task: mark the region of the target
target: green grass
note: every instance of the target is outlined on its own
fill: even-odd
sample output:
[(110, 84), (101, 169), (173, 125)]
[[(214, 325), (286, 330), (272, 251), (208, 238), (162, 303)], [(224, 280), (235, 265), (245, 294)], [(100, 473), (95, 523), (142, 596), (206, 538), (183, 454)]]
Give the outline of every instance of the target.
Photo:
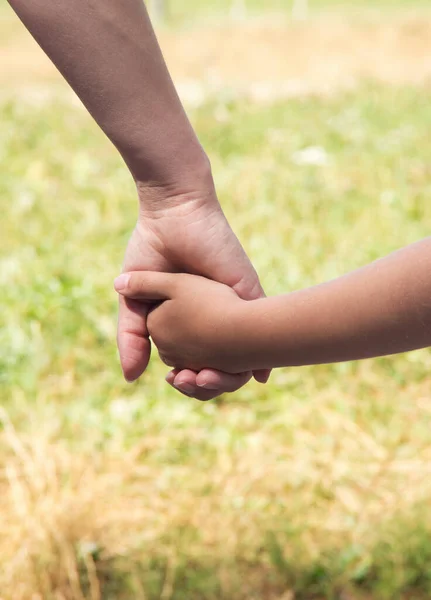
[[(0, 240), (0, 400), (4, 410), (0, 446), (2, 521), (0, 539), (3, 566), (0, 587), (3, 598), (61, 598), (229, 600), (290, 598), (339, 598), (427, 598), (431, 595), (429, 478), (431, 406), (429, 385), (430, 351), (360, 363), (276, 371), (265, 388), (255, 383), (229, 397), (204, 405), (177, 395), (163, 383), (164, 368), (155, 358), (141, 382), (130, 386), (122, 382), (115, 347), (116, 298), (111, 287), (137, 214), (133, 186), (122, 162), (84, 112), (56, 102), (40, 108), (13, 100), (0, 106), (1, 205)], [(429, 167), (431, 106), (427, 90), (370, 86), (332, 100), (310, 98), (263, 106), (216, 99), (190, 114), (199, 136), (211, 157), (221, 203), (256, 267), (269, 295), (327, 280), (428, 234), (431, 216)], [(311, 145), (324, 149), (328, 161), (320, 166), (298, 164), (298, 153)]]

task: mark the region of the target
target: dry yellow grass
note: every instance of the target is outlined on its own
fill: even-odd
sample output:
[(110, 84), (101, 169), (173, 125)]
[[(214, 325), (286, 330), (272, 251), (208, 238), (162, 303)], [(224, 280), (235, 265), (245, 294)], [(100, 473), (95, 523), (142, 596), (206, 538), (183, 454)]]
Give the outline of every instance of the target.
[[(266, 584), (274, 566), (257, 559), (268, 532), (282, 535), (277, 542), (287, 564), (296, 562), (296, 569), (318, 557), (325, 547), (362, 549), (354, 559), (358, 564), (371, 560), (369, 554), (381, 537), (386, 525), (429, 499), (431, 492), (431, 445), (426, 437), (412, 438), (412, 430), (419, 421), (431, 421), (431, 407), (428, 385), (411, 385), (396, 393), (397, 410), (393, 414), (395, 437), (391, 441), (383, 427), (372, 433), (369, 424), (340, 413), (339, 404), (352, 409), (359, 391), (351, 388), (343, 397), (336, 383), (305, 403), (294, 399), (279, 418), (259, 422), (245, 406), (221, 405), (216, 423), (244, 422), (249, 431), (238, 444), (228, 440), (213, 445), (210, 469), (206, 468), (207, 458), (175, 465), (155, 464), (151, 457), (166, 454), (166, 444), (186, 443), (198, 448), (207, 442), (205, 429), (189, 427), (179, 435), (167, 424), (166, 430), (145, 438), (130, 448), (115, 440), (102, 450), (89, 439), (75, 448), (59, 436), (52, 418), (45, 422), (38, 410), (27, 416), (34, 421), (30, 434), (16, 431), (6, 412), (2, 410), (0, 508), (2, 516), (0, 530), (0, 588), (3, 600), (44, 600), (52, 597), (61, 600), (102, 600), (112, 574), (127, 577), (135, 598), (172, 598), (177, 569), (185, 559), (198, 570), (207, 564), (217, 569), (225, 593), (235, 598), (247, 598), (253, 591), (264, 600), (279, 600), (292, 591), (279, 582), (272, 588)], [(150, 561), (163, 556), (163, 574), (159, 596), (145, 595)], [(354, 388), (371, 380), (369, 368), (365, 363)], [(284, 373), (276, 373), (272, 385), (283, 385)], [(286, 419), (290, 419), (288, 443), (281, 443), (286, 432)], [(242, 573), (247, 579), (240, 588), (237, 576)], [(373, 401), (386, 403), (377, 393)]]

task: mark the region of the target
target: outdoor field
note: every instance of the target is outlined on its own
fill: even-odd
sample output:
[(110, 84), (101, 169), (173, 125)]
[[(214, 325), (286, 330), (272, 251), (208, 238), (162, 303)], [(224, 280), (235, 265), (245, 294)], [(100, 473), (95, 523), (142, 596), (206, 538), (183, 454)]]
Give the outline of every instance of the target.
[[(336, 365), (276, 370), (266, 386), (251, 382), (239, 392), (205, 403), (183, 397), (164, 383), (165, 367), (154, 352), (149, 369), (136, 384), (124, 383), (116, 350), (117, 297), (112, 287), (138, 214), (134, 184), (123, 162), (4, 1), (0, 9), (0, 600), (428, 600), (431, 596), (431, 351)], [(169, 14), (156, 28), (165, 57), (196, 131), (211, 160), (220, 202), (259, 274), (267, 295), (287, 292), (330, 279), (431, 234), (431, 13), (427, 2), (310, 0), (308, 10), (294, 16), (291, 1), (170, 1)]]

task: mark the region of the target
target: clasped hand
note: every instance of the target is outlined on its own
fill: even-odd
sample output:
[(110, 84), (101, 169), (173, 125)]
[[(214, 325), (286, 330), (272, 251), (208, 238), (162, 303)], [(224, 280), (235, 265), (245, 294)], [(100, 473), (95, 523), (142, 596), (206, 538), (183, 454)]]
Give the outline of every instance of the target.
[[(213, 186), (207, 186), (205, 192), (175, 197), (163, 202), (152, 192), (150, 197), (143, 197), (147, 191), (140, 190), (141, 209), (138, 221), (127, 248), (123, 269), (124, 273), (135, 271), (150, 271), (158, 273), (194, 273), (224, 284), (220, 292), (220, 298), (253, 300), (264, 296), (257, 274), (228, 223), (219, 204)], [(154, 341), (163, 347), (163, 327), (160, 323), (165, 317), (167, 322), (175, 319), (175, 311), (171, 311), (172, 303), (166, 302), (165, 307), (148, 315), (151, 306), (147, 296), (140, 295), (138, 300), (132, 296), (120, 295), (118, 334), (118, 345), (124, 376), (129, 382), (137, 379), (145, 370), (150, 359), (151, 345), (147, 320), (154, 325)], [(235, 391), (249, 381), (253, 374), (258, 381), (265, 382), (269, 375), (269, 371), (239, 371), (222, 362), (205, 363), (194, 359), (190, 362), (176, 355), (173, 348), (169, 352), (162, 347), (162, 357), (171, 365), (178, 367), (168, 374), (167, 381), (182, 393), (203, 400), (208, 400), (226, 392)], [(209, 307), (213, 307), (215, 303), (211, 297), (208, 302)], [(174, 305), (182, 310), (183, 302)]]
[(133, 272), (120, 275), (114, 283), (117, 292), (130, 300), (154, 303), (147, 316), (147, 329), (164, 363), (179, 370), (188, 369), (198, 372), (206, 368), (210, 368), (232, 374), (242, 374), (249, 368), (249, 353), (247, 332), (250, 328), (250, 309), (252, 304), (238, 297), (234, 290), (223, 284), (195, 275), (152, 272)]

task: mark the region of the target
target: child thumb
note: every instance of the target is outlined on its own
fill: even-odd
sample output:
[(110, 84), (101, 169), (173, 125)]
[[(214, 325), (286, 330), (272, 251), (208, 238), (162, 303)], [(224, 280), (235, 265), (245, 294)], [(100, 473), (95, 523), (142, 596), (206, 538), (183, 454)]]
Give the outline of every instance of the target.
[(164, 300), (172, 297), (175, 279), (178, 275), (170, 273), (166, 273), (146, 271), (136, 271), (124, 273), (117, 277), (114, 282), (114, 288), (120, 294), (131, 299), (151, 301), (152, 300)]

